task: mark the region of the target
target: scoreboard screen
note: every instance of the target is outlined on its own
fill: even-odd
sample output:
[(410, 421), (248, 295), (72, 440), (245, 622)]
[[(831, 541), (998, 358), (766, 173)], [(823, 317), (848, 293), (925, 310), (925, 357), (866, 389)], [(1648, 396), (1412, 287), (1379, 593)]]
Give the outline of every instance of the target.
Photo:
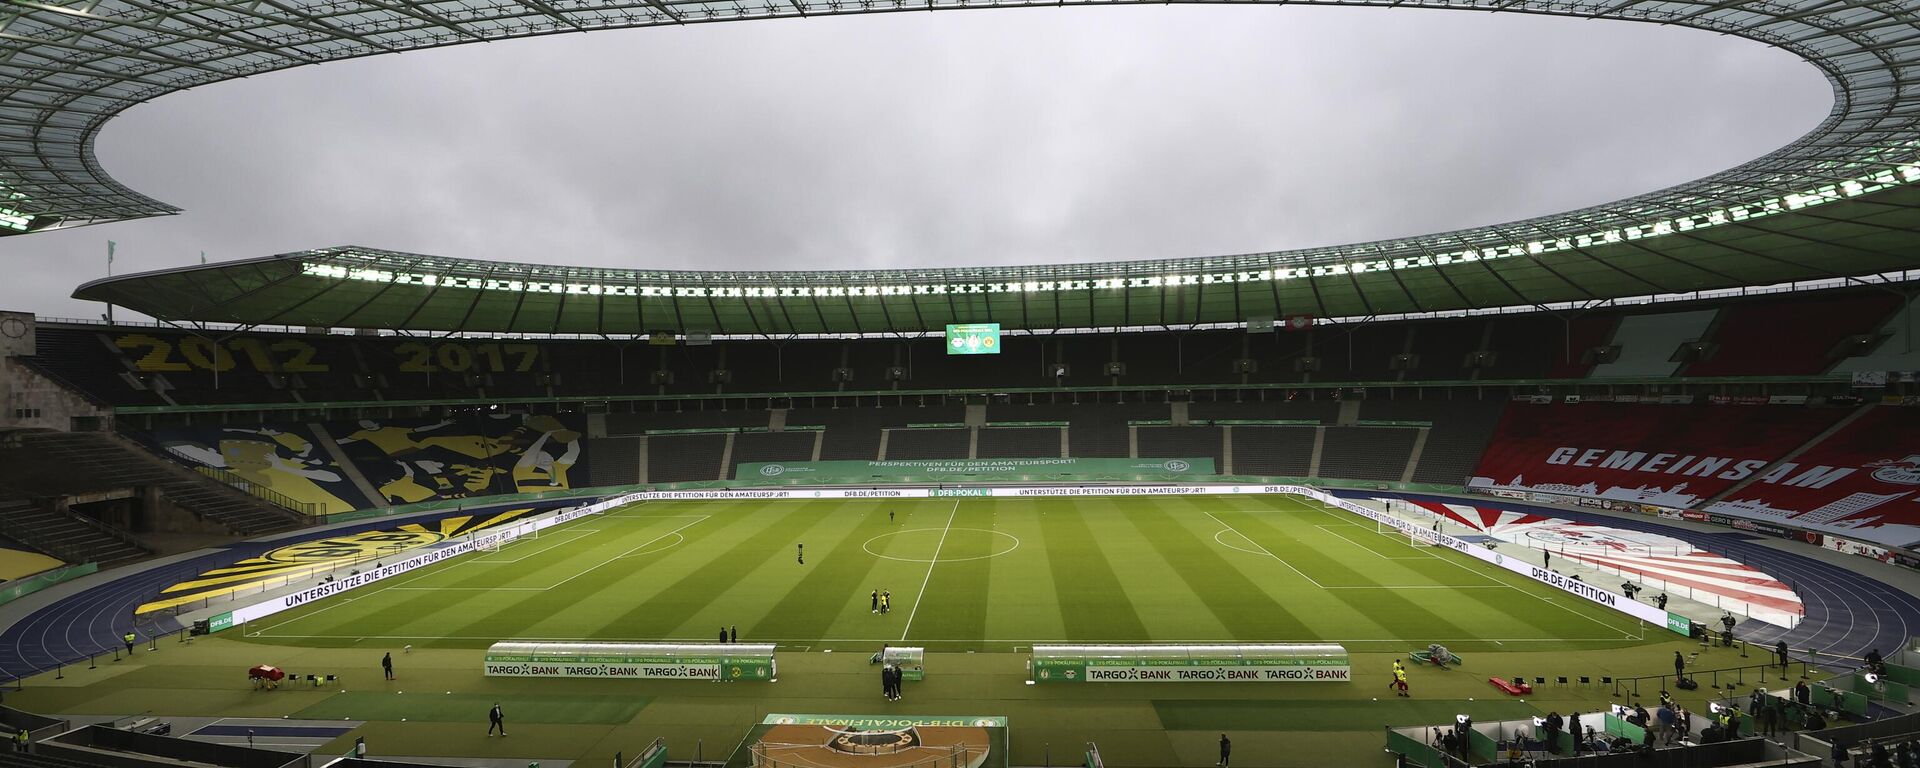
[(997, 322), (984, 324), (948, 324), (945, 330), (946, 350), (949, 355), (999, 354), (1000, 350), (1000, 326)]

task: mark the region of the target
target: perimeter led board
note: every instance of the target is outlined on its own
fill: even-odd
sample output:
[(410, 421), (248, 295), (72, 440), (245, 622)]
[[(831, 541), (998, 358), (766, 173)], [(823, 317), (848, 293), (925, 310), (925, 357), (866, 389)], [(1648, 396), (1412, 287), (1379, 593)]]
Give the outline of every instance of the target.
[(946, 352), (951, 355), (997, 354), (1000, 352), (1000, 326), (997, 322), (984, 324), (949, 324), (945, 326)]

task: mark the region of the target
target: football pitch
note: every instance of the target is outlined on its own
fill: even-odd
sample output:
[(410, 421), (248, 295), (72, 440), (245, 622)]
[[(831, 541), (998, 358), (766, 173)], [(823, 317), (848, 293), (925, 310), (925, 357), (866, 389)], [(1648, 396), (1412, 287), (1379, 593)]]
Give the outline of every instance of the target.
[[(1661, 640), (1641, 623), (1461, 555), (1379, 532), (1371, 521), (1290, 496), (1175, 496), (1169, 497), (975, 498), (645, 502), (549, 529), (491, 552), (478, 552), (249, 624), (243, 633), (252, 642), (324, 647), (379, 641), (427, 647), (480, 648), (501, 640), (713, 641), (723, 627), (736, 628), (741, 642), (774, 642), (788, 650), (873, 650), (883, 643), (924, 646), (937, 651), (1015, 652), (1037, 643), (1340, 643), (1357, 652), (1394, 652), (1440, 641), (1461, 652), (1616, 648)], [(890, 592), (891, 611), (873, 613), (871, 593)]]

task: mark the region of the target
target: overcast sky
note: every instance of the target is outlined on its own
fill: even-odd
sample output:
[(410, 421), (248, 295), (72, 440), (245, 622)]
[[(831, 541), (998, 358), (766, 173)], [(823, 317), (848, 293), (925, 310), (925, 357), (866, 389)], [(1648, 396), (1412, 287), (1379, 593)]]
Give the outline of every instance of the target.
[(363, 59), (277, 73), (164, 97), (111, 121), (98, 144), (104, 168), (135, 189), (186, 209), (179, 216), (0, 239), (13, 270), (0, 285), (0, 308), (93, 318), (102, 308), (66, 298), (77, 284), (103, 275), (106, 240), (119, 242), (116, 273), (243, 258), (348, 244), (440, 255), (567, 264), (705, 269), (911, 267), (1203, 256), (1338, 244), (1506, 221), (1608, 201), (1717, 172), (1787, 143), (1819, 123), (1832, 103), (1825, 79), (1792, 56), (1735, 38), (1649, 25), (1477, 13), (1363, 9), (1146, 6), (899, 14), (574, 34)]

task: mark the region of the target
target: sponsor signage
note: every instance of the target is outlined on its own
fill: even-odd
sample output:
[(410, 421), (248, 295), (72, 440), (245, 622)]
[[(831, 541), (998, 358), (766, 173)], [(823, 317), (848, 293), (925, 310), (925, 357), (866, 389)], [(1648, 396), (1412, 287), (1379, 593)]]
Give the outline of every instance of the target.
[(1783, 538), (1797, 538), (1799, 534), (1796, 530), (1768, 522), (1751, 520), (1740, 520), (1735, 522), (1734, 527), (1738, 529), (1753, 531)]
[(720, 680), (720, 664), (690, 664), (665, 661), (643, 664), (502, 662), (486, 661), (485, 676), (522, 677), (598, 677), (640, 679), (695, 679)]
[(208, 628), (208, 633), (215, 633), (229, 628), (233, 625), (234, 621), (232, 612), (226, 612), (214, 616), (209, 619)]
[(526, 642), (504, 642), (491, 645), (484, 658), (485, 676), (650, 679), (679, 679), (771, 682), (775, 676), (773, 644), (665, 644)]
[(1066, 475), (1073, 476), (1127, 478), (1165, 476), (1183, 477), (1215, 475), (1215, 467), (1212, 458), (1089, 459), (1085, 458), (1012, 458), (1008, 459), (972, 459), (876, 461), (742, 462), (736, 470), (736, 479), (785, 484), (878, 483), (908, 482), (917, 479), (961, 478), (973, 480), (1020, 479)]
[(768, 725), (821, 725), (863, 730), (894, 730), (911, 727), (968, 727), (1007, 728), (1007, 718), (998, 716), (940, 716), (918, 715), (827, 715), (778, 713), (766, 715), (761, 724)]
[[(1273, 666), (1238, 663), (1163, 665), (1145, 665), (1088, 663), (1080, 667), (1084, 682), (1351, 682), (1351, 669), (1347, 666)], [(1037, 673), (1049, 681), (1064, 681), (1059, 672), (1074, 670), (1071, 666), (1036, 666)]]
[(530, 677), (652, 679), (685, 679), (719, 681), (770, 681), (774, 672), (771, 660), (737, 660), (708, 662), (661, 659), (652, 661), (623, 663), (601, 662), (485, 662), (485, 676)]
[(1031, 681), (1038, 683), (1124, 682), (1351, 682), (1352, 674), (1348, 654), (1342, 646), (1331, 644), (1274, 645), (1230, 646), (1206, 645), (1078, 646), (1034, 646), (1030, 663)]
[(1824, 548), (1853, 555), (1871, 558), (1885, 562), (1894, 562), (1893, 553), (1888, 549), (1868, 543), (1832, 536), (1826, 536), (1823, 543)]

